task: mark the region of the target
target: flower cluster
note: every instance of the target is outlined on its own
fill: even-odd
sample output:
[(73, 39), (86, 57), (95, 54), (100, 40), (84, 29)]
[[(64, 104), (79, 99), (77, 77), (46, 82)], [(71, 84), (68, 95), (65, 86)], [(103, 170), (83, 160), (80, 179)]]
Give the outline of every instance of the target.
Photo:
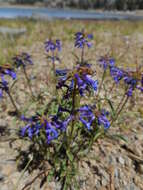
[(91, 34), (86, 35), (84, 32), (77, 32), (75, 35), (75, 47), (83, 49), (81, 48), (85, 48), (83, 47), (86, 46), (89, 48), (93, 45), (92, 44), (89, 40), (92, 40), (93, 39), (93, 35)]
[[(59, 70), (57, 71), (57, 75), (63, 76), (61, 78), (60, 76), (57, 87), (58, 88), (66, 87), (68, 90), (68, 92), (74, 90), (74, 86), (77, 85), (77, 89), (78, 89), (80, 95), (83, 96), (85, 92), (86, 91), (90, 91), (90, 89), (94, 89), (92, 90), (97, 91), (98, 85), (98, 81), (92, 79), (93, 72), (91, 68), (86, 66), (77, 66), (73, 71), (63, 70)], [(70, 80), (70, 85), (66, 84), (67, 81), (69, 83)]]
[[(81, 157), (86, 155), (88, 150), (90, 151), (94, 142), (100, 137), (104, 137), (104, 135), (111, 137), (112, 135), (106, 135), (107, 131), (117, 120), (121, 112), (127, 104), (129, 97), (133, 96), (133, 91), (137, 89), (143, 92), (143, 74), (141, 71), (135, 72), (116, 67), (115, 60), (107, 55), (103, 57), (99, 60), (99, 64), (103, 69), (103, 74), (99, 85), (96, 76), (96, 72), (85, 58), (84, 55), (86, 47), (90, 48), (93, 37), (91, 34), (87, 35), (83, 31), (75, 33), (75, 47), (80, 49), (81, 54), (80, 57), (76, 56), (78, 60), (73, 68), (69, 69), (57, 69), (56, 67), (55, 60), (58, 60), (58, 53), (61, 49), (61, 41), (59, 40), (53, 41), (48, 39), (45, 43), (45, 49), (47, 53), (47, 58), (51, 59), (54, 73), (56, 89), (54, 88), (53, 98), (48, 103), (45, 96), (41, 92), (38, 97), (34, 96), (33, 101), (37, 103), (35, 109), (41, 106), (40, 110), (38, 110), (34, 116), (29, 117), (21, 116), (21, 112), (18, 112), (15, 104), (13, 104), (23, 123), (22, 127), (20, 129), (20, 136), (28, 138), (32, 143), (32, 150), (30, 144), (28, 152), (28, 160), (31, 153), (32, 157), (32, 161), (28, 167), (42, 170), (42, 175), (44, 172), (44, 182), (49, 175), (54, 177), (60, 181), (62, 189), (69, 189), (74, 188), (73, 182), (75, 181), (74, 175), (76, 174), (77, 167)], [(29, 64), (32, 64), (31, 57), (25, 53), (20, 54), (13, 59), (17, 68), (22, 66), (33, 98), (32, 90), (30, 85), (30, 81), (27, 75), (25, 67)], [(0, 86), (0, 98), (3, 90), (8, 91), (8, 82), (4, 79), (5, 75), (8, 75), (14, 79), (17, 77), (12, 69), (7, 69), (3, 70), (0, 66), (1, 81)], [(119, 87), (123, 86), (124, 91), (123, 95), (114, 100), (113, 97), (109, 95), (117, 85)], [(105, 83), (106, 76), (110, 76), (113, 80), (112, 88), (107, 90), (108, 80), (106, 84)], [(51, 171), (47, 173), (47, 167), (44, 166), (48, 161), (48, 169), (50, 165)], [(100, 94), (100, 93), (103, 88), (105, 93)], [(62, 90), (58, 93), (58, 89)], [(11, 95), (10, 98), (13, 102)]]
[(98, 123), (99, 125), (103, 125), (105, 129), (108, 129), (110, 127), (110, 123), (108, 119), (107, 120), (107, 116), (110, 114), (106, 111), (105, 110), (101, 110), (101, 112), (97, 112), (96, 114), (98, 121)]
[(52, 40), (47, 40), (45, 43), (45, 48), (46, 52), (53, 52), (57, 50), (57, 51), (61, 51), (61, 47), (62, 45), (61, 41), (57, 39), (54, 43)]
[(24, 127), (23, 126), (21, 130), (21, 134), (22, 136), (29, 135), (27, 136), (31, 139), (42, 134), (44, 134), (46, 137), (48, 145), (52, 140), (53, 140), (57, 139), (61, 132), (66, 130), (67, 125), (68, 125), (72, 118), (71, 116), (66, 118), (64, 121), (59, 119), (58, 114), (55, 115), (51, 116), (50, 116), (48, 120), (47, 120), (45, 116), (41, 116), (39, 115), (33, 116), (30, 118), (26, 118), (25, 116), (21, 116), (21, 120), (27, 123)]
[(127, 87), (127, 90), (126, 95), (130, 97), (131, 95), (132, 97), (133, 92), (135, 89), (136, 88), (140, 90), (142, 93), (143, 91), (143, 86), (142, 88), (143, 84), (142, 86), (143, 80), (142, 82), (143, 78), (143, 74), (135, 72), (123, 70), (123, 69), (116, 66), (115, 65), (115, 60), (111, 58), (110, 59), (106, 57), (102, 57), (99, 61), (100, 66), (102, 66), (104, 70), (107, 70), (109, 67), (111, 77), (112, 77), (116, 84), (117, 84), (122, 80)]
[(85, 127), (89, 130), (91, 130), (91, 126), (95, 127), (94, 126), (96, 125), (95, 122), (97, 119), (97, 124), (100, 125), (104, 126), (104, 129), (108, 129), (110, 127), (110, 123), (108, 119), (107, 118), (108, 112), (104, 111), (106, 110), (98, 111), (97, 111), (90, 106), (86, 105), (81, 107), (80, 107), (78, 111), (79, 113), (79, 119)]
[(107, 56), (103, 56), (105, 57), (101, 57), (99, 60), (99, 65), (105, 70), (109, 67), (113, 67), (115, 64), (115, 60), (114, 59)]
[(21, 118), (23, 121), (27, 123), (24, 127), (22, 127), (21, 131), (21, 135), (24, 136), (27, 134), (30, 139), (31, 139), (36, 136), (40, 135), (40, 133), (44, 133), (42, 134), (46, 135), (47, 141), (47, 143), (50, 143), (52, 140), (57, 138), (58, 137), (58, 133), (57, 131), (51, 123), (52, 122), (49, 122), (44, 118), (41, 117), (37, 115), (30, 118), (27, 118), (23, 116)]
[(8, 82), (5, 78), (5, 76), (10, 76), (14, 81), (16, 78), (16, 74), (12, 68), (8, 65), (4, 65), (6, 66), (0, 66), (0, 75), (1, 79), (0, 84), (0, 98), (4, 97), (3, 96), (3, 91), (8, 92), (9, 88), (8, 86)]
[(80, 107), (78, 111), (79, 113), (79, 119), (85, 127), (89, 130), (91, 129), (92, 122), (95, 120), (95, 116), (92, 111), (91, 107), (87, 105)]
[(31, 57), (28, 53), (22, 52), (21, 54), (17, 55), (14, 57), (13, 56), (14, 66), (15, 64), (17, 68), (22, 67), (20, 66), (25, 67), (28, 65), (32, 65), (33, 63)]

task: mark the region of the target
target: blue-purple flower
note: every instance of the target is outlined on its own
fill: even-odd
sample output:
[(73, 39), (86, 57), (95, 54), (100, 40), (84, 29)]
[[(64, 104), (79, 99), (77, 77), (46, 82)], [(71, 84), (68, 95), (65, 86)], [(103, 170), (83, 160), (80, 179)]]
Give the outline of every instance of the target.
[(77, 83), (79, 92), (81, 96), (84, 95), (84, 91), (87, 90), (88, 92), (89, 88), (89, 87), (93, 89), (95, 91), (97, 91), (98, 83), (98, 81), (97, 80), (93, 80), (90, 75), (85, 75), (87, 74), (80, 76), (78, 76), (80, 75), (76, 73), (75, 76)]
[(105, 112), (104, 110), (102, 111), (100, 112), (102, 113), (97, 114), (98, 123), (99, 125), (103, 125), (104, 127), (104, 129), (108, 129), (110, 127), (110, 123), (108, 119), (107, 118), (108, 112)]
[(53, 52), (57, 50), (57, 51), (61, 51), (62, 44), (60, 40), (57, 39), (54, 43), (52, 40), (47, 40), (45, 43), (45, 48), (46, 52)]
[(115, 66), (115, 60), (112, 58), (105, 57), (101, 57), (99, 60), (99, 64), (102, 68), (103, 66), (104, 71), (105, 70), (108, 68)]
[(27, 123), (24, 127), (21, 128), (21, 136), (23, 137), (27, 135), (31, 139), (41, 134), (45, 134), (46, 140), (46, 141), (48, 144), (52, 142), (50, 141), (57, 139), (60, 131), (65, 131), (67, 126), (71, 119), (71, 117), (69, 117), (63, 121), (59, 120), (59, 118), (55, 116), (52, 116), (49, 122), (47, 119), (43, 118), (42, 117), (37, 115), (30, 118), (26, 118), (26, 117), (22, 115), (21, 120)]
[(95, 117), (95, 116), (92, 111), (91, 107), (87, 105), (86, 105), (84, 106), (83, 106), (78, 109), (79, 115), (79, 119), (84, 126), (89, 130), (91, 130), (92, 122), (94, 121)]
[(0, 66), (0, 80), (1, 78), (0, 83), (0, 98), (4, 97), (3, 96), (3, 91), (8, 92), (9, 89), (8, 82), (5, 78), (5, 76), (10, 76), (14, 81), (16, 78), (16, 74), (13, 69), (7, 68), (6, 70), (4, 67)]
[(119, 82), (124, 76), (124, 71), (121, 69), (117, 67), (111, 67), (110, 70), (110, 74), (112, 78), (113, 78), (116, 83), (120, 83)]
[(45, 131), (46, 133), (47, 138), (47, 142), (48, 144), (53, 140), (58, 138), (58, 134), (57, 130), (53, 127), (51, 123), (46, 121)]
[(83, 49), (81, 48), (85, 48), (83, 47), (86, 46), (89, 48), (93, 45), (92, 44), (89, 40), (92, 40), (93, 39), (93, 35), (91, 34), (86, 35), (84, 32), (77, 32), (75, 35), (75, 47)]
[(66, 131), (68, 125), (71, 121), (72, 120), (72, 116), (71, 115), (67, 117), (68, 118), (61, 120), (56, 114), (52, 119), (52, 123), (54, 127), (55, 125), (55, 128), (60, 130), (64, 132), (65, 131)]
[(59, 70), (55, 73), (58, 73), (59, 78), (58, 81), (57, 88), (63, 88), (63, 87), (67, 88), (67, 97), (69, 97), (69, 96), (74, 89), (75, 87), (74, 88), (75, 84), (77, 89), (78, 87), (78, 90), (81, 96), (83, 96), (85, 92), (86, 91), (90, 91), (90, 89), (94, 89), (92, 90), (97, 91), (98, 85), (98, 81), (92, 79), (92, 75), (93, 73), (90, 67), (85, 67), (87, 66), (81, 67), (80, 66), (75, 69), (76, 70), (71, 71), (65, 70)]
[[(113, 66), (114, 67), (110, 67), (110, 73), (112, 77), (117, 84), (119, 83), (119, 81), (123, 80), (123, 81), (127, 88), (126, 95), (130, 97), (132, 96), (133, 92), (135, 89), (139, 89), (142, 93), (143, 91), (142, 85), (143, 81), (143, 80), (142, 76), (141, 78), (135, 75), (133, 75), (135, 74), (129, 71), (126, 71), (117, 67)], [(140, 86), (139, 84), (140, 82)]]
[(100, 111), (95, 111), (93, 107), (87, 105), (80, 107), (78, 110), (79, 115), (79, 119), (84, 126), (89, 130), (93, 129), (91, 128), (95, 126), (95, 122), (94, 122), (97, 118), (97, 124), (99, 125), (103, 125), (104, 127), (104, 129), (108, 129), (110, 127), (110, 123), (108, 119), (107, 118), (108, 114), (109, 114), (108, 112), (104, 110)]
[(69, 70), (67, 69), (56, 69), (56, 75), (59, 76), (63, 76), (67, 75), (67, 74)]
[(31, 56), (27, 53), (24, 52), (20, 54), (15, 56), (16, 57), (13, 57), (14, 64), (15, 64), (17, 68), (22, 67), (20, 66), (25, 67), (28, 65), (32, 65), (33, 63)]

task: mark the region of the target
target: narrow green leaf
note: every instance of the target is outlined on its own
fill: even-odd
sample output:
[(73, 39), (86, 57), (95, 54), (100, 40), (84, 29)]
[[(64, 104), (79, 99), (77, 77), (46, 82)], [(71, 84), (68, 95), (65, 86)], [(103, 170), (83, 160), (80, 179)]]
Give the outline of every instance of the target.
[(117, 134), (116, 135), (112, 135), (112, 138), (116, 139), (120, 139), (124, 141), (124, 142), (128, 142), (126, 138), (122, 135), (118, 134), (120, 135)]
[(94, 137), (94, 141), (96, 141), (103, 133), (103, 131), (101, 131), (97, 132), (97, 133)]
[(72, 153), (68, 150), (67, 149), (66, 153), (70, 161), (72, 162), (74, 158)]

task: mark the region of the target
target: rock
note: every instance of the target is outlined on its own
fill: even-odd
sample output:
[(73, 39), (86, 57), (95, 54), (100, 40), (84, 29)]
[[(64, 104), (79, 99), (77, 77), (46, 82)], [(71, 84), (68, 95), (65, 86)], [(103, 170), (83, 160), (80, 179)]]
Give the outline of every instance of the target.
[(134, 145), (132, 149), (135, 155), (141, 157), (142, 157), (142, 148), (139, 143), (135, 145)]
[(8, 124), (5, 120), (6, 119), (0, 119), (0, 128), (2, 127), (6, 127), (5, 128), (9, 125)]
[(0, 148), (0, 155), (7, 153), (6, 152), (5, 148)]
[(120, 156), (118, 159), (118, 162), (123, 165), (125, 164), (125, 160)]
[(106, 178), (102, 177), (102, 181), (101, 182), (102, 186), (106, 186), (108, 184), (108, 180), (107, 182)]
[(119, 178), (119, 173), (118, 168), (115, 168), (114, 172), (114, 176), (115, 178)]
[(96, 186), (97, 189), (101, 188), (101, 186), (100, 181), (97, 181)]
[(3, 181), (5, 176), (0, 172), (0, 182), (2, 182)]
[(143, 174), (143, 164), (138, 164), (137, 169), (137, 171), (141, 174)]
[(141, 190), (133, 183), (132, 182), (129, 186), (129, 190)]
[(10, 174), (10, 178), (13, 184), (16, 185), (20, 177), (20, 173), (18, 172), (14, 172), (14, 174), (13, 172), (11, 176)]
[(108, 160), (109, 158), (109, 164), (116, 165), (116, 160), (114, 156), (109, 155)]
[(137, 134), (136, 136), (138, 140), (143, 141), (143, 134), (139, 133), (141, 134)]
[(143, 189), (143, 185), (142, 178), (141, 180), (139, 176), (135, 176), (133, 180), (134, 180), (135, 185), (139, 187), (141, 189)]
[(0, 190), (12, 190), (12, 188), (13, 187), (9, 186), (9, 184), (2, 184), (4, 185), (0, 186)]
[(16, 169), (14, 165), (12, 164), (5, 164), (4, 168), (3, 166), (3, 171), (4, 175), (8, 176), (14, 173)]
[(127, 157), (125, 161), (125, 165), (128, 167), (131, 167), (132, 165), (132, 160), (131, 159)]

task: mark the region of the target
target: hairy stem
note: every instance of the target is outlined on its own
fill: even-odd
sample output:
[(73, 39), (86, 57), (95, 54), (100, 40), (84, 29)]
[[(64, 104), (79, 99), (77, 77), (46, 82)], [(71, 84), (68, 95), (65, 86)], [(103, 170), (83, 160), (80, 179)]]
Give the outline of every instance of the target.
[(15, 109), (17, 114), (20, 115), (19, 109), (18, 108), (15, 103), (15, 102), (10, 92), (11, 91), (7, 91), (7, 95), (8, 95), (12, 104)]
[(83, 47), (81, 51), (81, 64), (85, 63), (84, 62), (84, 45), (83, 43)]
[(97, 97), (98, 98), (100, 94), (100, 92), (102, 88), (103, 83), (105, 78), (106, 72), (106, 70), (103, 71), (105, 72), (103, 72), (101, 81), (98, 92)]
[(118, 113), (117, 113), (115, 118), (113, 118), (110, 126), (117, 120), (120, 114), (124, 108), (126, 104), (128, 101), (129, 97), (127, 96), (123, 102), (122, 106), (121, 106), (119, 110), (118, 108)]
[(34, 98), (34, 96), (30, 82), (30, 80), (27, 74), (25, 67), (23, 65), (23, 70), (25, 77), (27, 81), (28, 86), (31, 94), (32, 98)]
[(124, 101), (126, 94), (124, 94), (121, 99), (115, 111), (115, 113), (117, 113), (119, 109), (122, 104), (123, 100)]

